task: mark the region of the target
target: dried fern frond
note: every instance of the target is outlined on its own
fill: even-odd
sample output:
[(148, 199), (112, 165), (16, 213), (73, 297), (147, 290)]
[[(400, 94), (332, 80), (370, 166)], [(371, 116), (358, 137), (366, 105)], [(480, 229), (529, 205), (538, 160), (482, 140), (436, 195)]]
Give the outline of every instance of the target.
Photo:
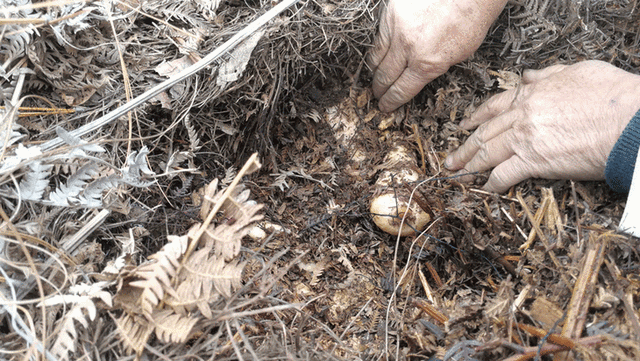
[(72, 44), (74, 41), (72, 35), (89, 28), (92, 27), (91, 22), (97, 20), (95, 15), (90, 14), (93, 12), (98, 12), (105, 17), (109, 16), (110, 11), (106, 9), (106, 4), (99, 2), (94, 3), (98, 6), (88, 6), (83, 2), (78, 2), (56, 7), (50, 11), (50, 15), (55, 14), (57, 18), (62, 18), (62, 21), (57, 22), (51, 27), (60, 45)]
[[(120, 337), (129, 349), (141, 353), (151, 332), (155, 331), (158, 338), (164, 342), (182, 343), (186, 341), (198, 326), (199, 322), (213, 319), (212, 305), (222, 297), (229, 298), (233, 292), (241, 286), (242, 273), (245, 264), (234, 259), (239, 253), (241, 240), (254, 222), (262, 218), (257, 213), (262, 207), (249, 199), (249, 192), (238, 185), (240, 178), (251, 171), (258, 169), (260, 165), (255, 154), (241, 170), (226, 190), (217, 191), (218, 181), (214, 180), (207, 188), (207, 199), (203, 203), (205, 223), (193, 225), (186, 236), (168, 236), (168, 243), (157, 253), (149, 257), (149, 261), (130, 271), (120, 271), (121, 286), (116, 295), (116, 307), (124, 310), (124, 315), (116, 320)], [(216, 225), (213, 221), (214, 215), (221, 212), (225, 220)]]
[[(146, 180), (147, 177), (155, 174), (149, 169), (146, 159), (149, 150), (144, 146), (140, 151), (130, 153), (125, 166), (119, 170), (120, 175), (114, 174), (114, 170), (119, 171), (116, 167), (89, 153), (106, 153), (100, 145), (89, 143), (58, 127), (57, 133), (60, 138), (72, 148), (65, 154), (55, 155), (44, 155), (39, 146), (26, 147), (19, 143), (13, 154), (0, 161), (0, 176), (15, 172), (21, 168), (27, 170), (20, 182), (17, 192), (12, 190), (6, 193), (19, 193), (15, 196), (25, 200), (39, 202), (46, 205), (67, 207), (72, 206), (79, 206), (89, 208), (96, 208), (103, 207), (103, 196), (106, 191), (123, 184), (139, 187), (147, 187), (154, 183)], [(61, 185), (53, 191), (49, 191), (50, 177), (55, 165), (55, 170), (66, 169), (73, 173), (67, 177), (66, 182), (58, 181)]]
[(196, 129), (193, 124), (190, 120), (190, 115), (187, 113), (183, 119), (183, 122), (187, 131), (189, 140), (189, 152), (194, 153), (201, 149), (202, 145), (200, 143), (200, 137)]
[[(216, 14), (206, 14), (198, 10), (198, 6), (207, 11), (205, 4), (197, 4), (197, 1), (179, 1), (179, 2), (167, 0), (142, 1), (142, 10), (146, 13), (156, 15), (172, 22), (181, 22), (185, 25), (180, 26), (185, 29), (186, 25), (195, 29), (207, 29), (208, 28), (206, 21), (214, 19), (209, 17)], [(216, 3), (215, 6), (209, 7), (214, 10), (218, 7)]]
[[(257, 213), (262, 209), (262, 205), (257, 204), (253, 201), (248, 200), (249, 194), (249, 190), (242, 190), (242, 186), (238, 186), (234, 190), (231, 196), (226, 199), (220, 209), (224, 215), (224, 222), (216, 225), (212, 225), (207, 228), (201, 240), (205, 248), (213, 250), (214, 255), (222, 257), (226, 260), (230, 260), (236, 257), (240, 253), (241, 240), (250, 230), (250, 225), (261, 220), (263, 216)], [(216, 194), (214, 199), (220, 202), (225, 192), (221, 191)]]
[(60, 360), (68, 360), (69, 352), (74, 353), (76, 350), (78, 335), (78, 330), (75, 322), (80, 324), (86, 329), (90, 328), (87, 316), (90, 322), (96, 319), (97, 311), (94, 301), (97, 297), (110, 307), (112, 304), (112, 297), (110, 293), (104, 290), (109, 284), (105, 282), (97, 282), (90, 285), (84, 284), (75, 285), (69, 288), (70, 294), (64, 295), (57, 295), (49, 298), (42, 303), (45, 306), (49, 306), (63, 304), (72, 304), (73, 306), (59, 322), (59, 325), (56, 331), (57, 335), (56, 340), (49, 351)]
[(140, 266), (132, 272), (131, 277), (137, 280), (128, 283), (129, 286), (136, 287), (142, 289), (142, 293), (139, 300), (142, 311), (142, 313), (150, 319), (152, 318), (153, 310), (164, 297), (165, 292), (175, 293), (170, 280), (175, 276), (177, 269), (180, 265), (180, 258), (187, 249), (189, 239), (188, 236), (168, 236), (169, 242), (158, 252), (149, 257), (150, 261)]
[(186, 341), (192, 333), (193, 328), (199, 320), (198, 318), (174, 313), (173, 311), (169, 310), (157, 311), (152, 315), (153, 319), (152, 323), (155, 328), (156, 337), (166, 343), (181, 343)]
[(215, 12), (219, 6), (221, 2), (221, 0), (193, 0), (197, 7), (203, 10), (204, 14), (203, 14), (206, 18), (211, 19), (215, 17)]
[[(97, 144), (93, 143), (89, 143), (67, 131), (61, 127), (56, 127), (56, 134), (68, 145), (73, 147), (71, 151), (79, 155), (84, 155), (84, 152), (104, 153), (106, 150), (101, 146)], [(147, 148), (143, 148), (142, 152)], [(76, 153), (80, 151), (80, 153)]]
[(143, 176), (153, 176), (155, 173), (149, 169), (146, 159), (146, 157), (149, 152), (147, 147), (145, 146), (138, 152), (132, 152), (127, 159), (127, 164), (122, 170), (122, 182), (137, 187), (147, 187), (154, 183), (150, 182), (143, 182)]
[[(49, 196), (49, 200), (56, 205), (69, 206), (69, 200), (76, 200), (76, 203), (80, 202), (77, 197), (81, 194), (86, 186), (86, 182), (94, 177), (99, 173), (95, 163), (88, 163), (84, 165), (68, 178), (66, 184), (62, 184), (53, 192)], [(89, 192), (85, 197), (86, 202), (89, 203), (89, 200), (95, 201), (95, 196)], [(102, 190), (101, 188), (99, 195), (102, 196)]]
[(73, 202), (74, 198), (70, 197), (66, 199), (73, 205), (86, 207), (89, 208), (98, 208), (103, 206), (103, 195), (106, 190), (115, 188), (121, 183), (118, 177), (114, 175), (101, 177), (88, 184), (82, 192), (77, 198), (77, 202)]
[(233, 290), (241, 287), (241, 278), (245, 263), (227, 263), (222, 259), (210, 254), (209, 249), (204, 248), (193, 253), (183, 267), (178, 278), (178, 286), (176, 290), (176, 295), (167, 297), (166, 304), (177, 312), (183, 314), (189, 314), (197, 308), (205, 318), (211, 319), (213, 315), (209, 305), (218, 300), (220, 295), (228, 298)]
[[(3, 62), (18, 58), (24, 55), (27, 48), (31, 42), (36, 31), (33, 24), (27, 23), (20, 25), (16, 22), (15, 24), (4, 25), (2, 30), (3, 36), (2, 42), (0, 42), (0, 55), (4, 55)], [(37, 19), (41, 17), (41, 14), (33, 11), (30, 7), (31, 0), (4, 0), (2, 4), (4, 9), (19, 8), (19, 11), (11, 13), (5, 12), (4, 16), (13, 19)]]
[(41, 200), (48, 183), (47, 177), (48, 177), (52, 169), (52, 165), (44, 164), (40, 161), (33, 161), (28, 166), (29, 170), (20, 183), (19, 189), (21, 197), (26, 200), (37, 201)]
[(126, 349), (129, 351), (133, 351), (140, 356), (150, 336), (153, 332), (154, 328), (145, 317), (124, 313), (121, 317), (114, 319), (121, 340), (124, 344)]
[(190, 151), (175, 151), (169, 155), (168, 161), (158, 163), (165, 173), (169, 174), (169, 176), (173, 176), (176, 172), (180, 170), (180, 164), (186, 161), (191, 161), (195, 155)]

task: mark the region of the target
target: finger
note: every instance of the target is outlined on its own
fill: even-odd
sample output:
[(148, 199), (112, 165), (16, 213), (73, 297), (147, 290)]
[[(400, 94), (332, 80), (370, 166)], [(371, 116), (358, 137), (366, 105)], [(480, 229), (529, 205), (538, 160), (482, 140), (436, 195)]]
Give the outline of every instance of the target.
[(387, 16), (389, 11), (386, 5), (386, 2), (382, 2), (382, 7), (379, 12), (379, 18), (381, 20), (378, 33), (375, 38), (374, 42), (374, 46), (367, 56), (367, 60), (366, 62), (370, 69), (375, 72), (378, 67), (387, 54), (390, 47), (392, 33), (388, 24)]
[(384, 93), (380, 98), (378, 105), (381, 111), (386, 112), (394, 110), (411, 99), (420, 92), (425, 85), (446, 71), (446, 69), (442, 72), (437, 72), (431, 73), (417, 70), (414, 68), (408, 67), (404, 71), (400, 76)]
[[(465, 168), (468, 162), (473, 158), (483, 145), (487, 143), (495, 137), (509, 130), (517, 117), (516, 111), (503, 113), (489, 122), (482, 124), (457, 150), (447, 157), (444, 164), (447, 169), (454, 170)], [(513, 133), (509, 132), (511, 138)]]
[(512, 105), (517, 93), (516, 89), (511, 89), (494, 95), (481, 105), (469, 118), (462, 121), (459, 125), (464, 129), (468, 130), (473, 129), (482, 124), (494, 118), (509, 109)]
[(554, 74), (563, 70), (568, 66), (559, 64), (551, 66), (538, 70), (528, 69), (524, 71), (521, 79), (523, 84), (528, 84), (536, 82), (546, 78), (553, 74)]
[(476, 178), (476, 174), (469, 174), (469, 172), (463, 169), (450, 176), (453, 178), (457, 181), (461, 183), (469, 183), (473, 182)]
[(367, 64), (372, 71), (376, 72), (376, 71), (380, 64), (387, 55), (390, 48), (391, 40), (391, 34), (388, 28), (385, 24), (380, 24), (380, 30), (376, 37), (374, 41), (374, 48), (370, 52), (367, 57)]
[(404, 72), (408, 65), (408, 61), (407, 56), (402, 48), (394, 43), (390, 47), (384, 58), (376, 68), (372, 84), (372, 89), (375, 97), (379, 99), (384, 95), (391, 86)]
[(502, 193), (508, 190), (512, 186), (517, 184), (531, 177), (531, 173), (529, 167), (518, 155), (514, 155), (506, 161), (494, 168), (487, 182), (482, 188), (491, 192)]
[(512, 146), (515, 142), (513, 129), (509, 129), (487, 142), (481, 145), (480, 148), (473, 157), (464, 167), (465, 170), (470, 173), (481, 172), (495, 167), (511, 158), (515, 153)]

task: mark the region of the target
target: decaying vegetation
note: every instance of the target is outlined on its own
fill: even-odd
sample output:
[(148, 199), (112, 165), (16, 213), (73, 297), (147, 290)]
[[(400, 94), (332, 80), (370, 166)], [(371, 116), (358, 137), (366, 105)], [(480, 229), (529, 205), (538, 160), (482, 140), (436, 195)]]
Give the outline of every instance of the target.
[[(516, 84), (521, 70), (588, 59), (604, 60), (633, 73), (640, 67), (640, 18), (636, 1), (523, 0), (510, 2), (477, 54), (432, 83), (409, 104), (393, 114), (379, 114), (367, 88), (371, 77), (363, 59), (376, 31), (380, 0), (301, 0), (203, 70), (167, 88), (152, 99), (81, 137), (72, 131), (107, 114), (202, 59), (277, 3), (264, 0), (140, 0), (109, 2), (4, 0), (0, 25), (0, 78), (2, 102), (0, 177), (0, 359), (172, 359), (336, 359), (531, 360), (535, 358), (597, 360), (640, 360), (640, 242), (615, 232), (624, 206), (624, 197), (610, 192), (603, 183), (528, 180), (504, 195), (489, 194), (449, 176), (441, 166), (444, 156), (468, 136), (455, 125), (492, 93)], [(423, 233), (402, 238), (392, 237), (376, 228), (368, 208), (379, 175), (393, 166), (384, 162), (385, 155), (400, 144), (415, 154), (420, 181), (397, 186), (413, 196), (432, 221)]]

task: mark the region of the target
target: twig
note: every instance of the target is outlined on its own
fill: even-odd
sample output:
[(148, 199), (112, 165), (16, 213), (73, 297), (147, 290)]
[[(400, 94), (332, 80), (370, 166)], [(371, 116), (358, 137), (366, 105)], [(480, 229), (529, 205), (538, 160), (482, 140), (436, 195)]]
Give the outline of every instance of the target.
[[(10, 221), (4, 210), (0, 206), (0, 216), (5, 223), (4, 223), (11, 231), (15, 233), (21, 249), (27, 260), (30, 269), (33, 273), (33, 279), (37, 286), (41, 299), (45, 299), (45, 293), (42, 281), (38, 276), (38, 270), (30, 253), (26, 246), (26, 242), (25, 242), (16, 228)], [(42, 316), (42, 343), (37, 343), (36, 335), (34, 335), (33, 341), (38, 347), (39, 351), (43, 353), (48, 359), (49, 355), (47, 351), (47, 337), (46, 309), (44, 305), (41, 306)], [(4, 278), (8, 278), (6, 274)]]
[(306, 304), (301, 302), (299, 303), (292, 303), (274, 306), (252, 310), (245, 311), (239, 312), (233, 312), (216, 317), (216, 321), (226, 321), (238, 318), (251, 316), (278, 311), (288, 310), (292, 309), (300, 311)]
[(611, 274), (616, 281), (616, 296), (623, 301), (625, 311), (635, 332), (635, 339), (640, 341), (640, 322), (636, 310), (634, 310), (634, 304), (632, 299), (632, 295), (629, 291), (625, 289), (627, 282), (621, 282), (624, 278), (621, 272), (615, 263), (610, 259), (604, 261), (610, 274)]
[(419, 308), (438, 322), (444, 325), (449, 321), (448, 317), (436, 309), (424, 300), (417, 298), (411, 298), (411, 303), (415, 306)]
[(519, 329), (525, 331), (530, 334), (540, 338), (544, 338), (552, 344), (562, 346), (568, 349), (572, 349), (576, 347), (576, 342), (572, 339), (568, 337), (563, 336), (556, 333), (552, 333), (543, 329), (536, 327), (520, 323), (517, 323), (515, 326)]
[(571, 284), (562, 271), (563, 268), (550, 246), (545, 234), (542, 231), (539, 225), (535, 220), (535, 218), (532, 214), (522, 196), (520, 192), (517, 193), (517, 198), (524, 210), (532, 226), (535, 230), (537, 234), (542, 241), (544, 245), (546, 250), (554, 264), (557, 268), (557, 271), (565, 284), (569, 289), (572, 285)]
[(498, 198), (516, 203), (518, 203), (518, 200), (510, 197), (490, 192), (479, 189), (473, 188), (469, 188), (468, 191), (471, 192), (489, 196), (498, 196)]
[(432, 303), (437, 306), (437, 304), (430, 286), (429, 285), (425, 275), (422, 269), (422, 265), (418, 264), (419, 268), (418, 272), (419, 278), (426, 296), (429, 300)]
[[(132, 95), (131, 85), (127, 66), (123, 55), (122, 50), (116, 29), (114, 23), (113, 18), (110, 7), (107, 7), (108, 15), (108, 21), (110, 25), (114, 39), (122, 71), (123, 83), (125, 91), (125, 95), (127, 102), (130, 102)], [(131, 112), (127, 112), (128, 126), (127, 153), (126, 151), (127, 157), (131, 154), (131, 149), (133, 126), (133, 119)], [(140, 125), (138, 122), (138, 129), (140, 129)], [(141, 138), (140, 133), (138, 138)]]
[(577, 202), (578, 201), (576, 193), (575, 185), (574, 181), (571, 181), (571, 189), (574, 206), (574, 210), (576, 221), (575, 219), (576, 225), (576, 242), (577, 244), (582, 246), (581, 237), (581, 227), (578, 207)]
[(636, 303), (634, 307), (633, 294), (629, 291), (625, 291), (624, 295), (620, 295), (623, 302), (625, 311), (627, 316), (630, 321), (630, 323), (634, 330), (635, 334), (634, 338), (638, 341), (640, 341), (640, 321), (638, 318), (637, 307)]
[[(503, 360), (504, 361), (524, 361), (529, 360), (534, 358), (538, 355), (545, 355), (568, 350), (563, 346), (552, 344), (547, 344), (542, 347), (540, 351), (537, 346), (529, 347), (525, 347), (522, 354), (512, 356)], [(596, 345), (602, 343), (603, 337), (599, 335), (595, 335), (575, 340), (573, 341), (583, 347)]]
[(546, 198), (544, 198), (540, 207), (536, 212), (532, 220), (531, 219), (532, 224), (532, 228), (530, 232), (528, 237), (525, 236), (526, 242), (522, 244), (519, 248), (521, 251), (525, 251), (529, 249), (535, 240), (536, 238), (536, 229), (539, 229), (539, 226), (542, 221), (547, 210), (550, 201)]
[(604, 255), (609, 239), (606, 234), (596, 238), (592, 236), (589, 243), (589, 248), (586, 253), (583, 267), (574, 287), (565, 323), (562, 330), (562, 335), (566, 337), (573, 338), (578, 337), (581, 333), (584, 326), (586, 316), (593, 294), (598, 274), (604, 258)]
[(375, 298), (371, 297), (370, 297), (368, 301), (362, 306), (356, 315), (352, 318), (350, 322), (344, 330), (340, 335), (339, 338), (342, 339), (353, 324), (360, 316), (365, 310), (369, 303)]
[(183, 263), (188, 259), (193, 250), (194, 250), (200, 239), (212, 221), (215, 216), (222, 206), (231, 195), (231, 194), (235, 189), (244, 175), (248, 174), (262, 167), (258, 160), (258, 154), (254, 153), (249, 159), (238, 173), (230, 185), (226, 189), (223, 194), (210, 211), (207, 217), (192, 238), (192, 240), (188, 248), (183, 257)]
[(524, 232), (518, 224), (516, 224), (513, 218), (504, 208), (505, 207), (500, 207), (501, 212), (505, 215), (510, 222), (514, 225), (522, 237), (526, 240), (527, 238), (526, 234)]

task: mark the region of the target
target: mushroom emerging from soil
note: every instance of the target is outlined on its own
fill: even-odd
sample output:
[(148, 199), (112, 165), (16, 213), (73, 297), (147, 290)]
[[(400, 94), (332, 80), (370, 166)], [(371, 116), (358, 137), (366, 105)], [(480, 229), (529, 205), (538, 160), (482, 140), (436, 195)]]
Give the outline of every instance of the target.
[(385, 169), (375, 183), (376, 191), (371, 203), (370, 208), (374, 222), (381, 230), (392, 235), (407, 236), (423, 230), (430, 220), (429, 214), (422, 209), (411, 196), (411, 192), (407, 189), (406, 185), (419, 179), (419, 173), (415, 170), (416, 164), (415, 158), (407, 148), (402, 145), (398, 145), (384, 158)]
[(333, 130), (337, 143), (343, 147), (352, 151), (345, 173), (356, 178), (369, 174), (373, 170), (362, 168), (368, 156), (364, 147), (352, 146), (357, 143), (358, 129), (378, 116), (379, 120), (378, 128), (382, 133), (384, 139), (394, 144), (393, 150), (386, 155), (382, 164), (375, 168), (383, 170), (375, 184), (375, 189), (370, 208), (374, 222), (381, 230), (392, 235), (407, 236), (423, 230), (429, 222), (431, 217), (413, 198), (410, 203), (411, 191), (407, 186), (419, 180), (420, 176), (415, 155), (403, 143), (404, 136), (399, 132), (388, 131), (387, 129), (401, 123), (405, 116), (402, 110), (391, 113), (381, 113), (377, 110), (371, 110), (363, 117), (359, 116), (358, 110), (364, 109), (372, 98), (372, 93), (368, 90), (360, 92), (354, 92), (340, 104), (325, 110), (325, 119)]

